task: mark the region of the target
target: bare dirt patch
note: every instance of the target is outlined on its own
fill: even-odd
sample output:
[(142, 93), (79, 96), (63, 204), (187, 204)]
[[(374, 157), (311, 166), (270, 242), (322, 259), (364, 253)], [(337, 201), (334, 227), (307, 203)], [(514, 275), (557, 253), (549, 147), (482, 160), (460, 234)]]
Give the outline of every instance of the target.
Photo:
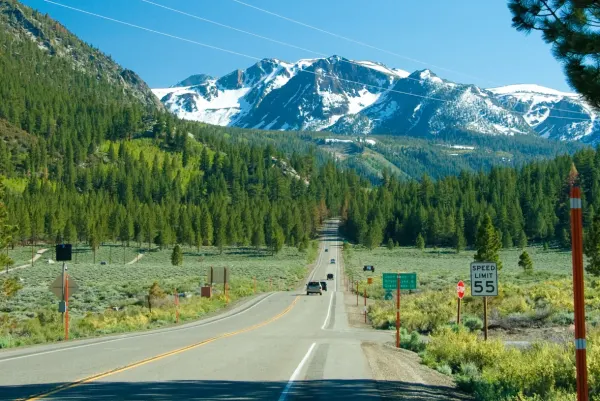
[(473, 401), (472, 397), (463, 393), (457, 389), (451, 378), (429, 368), (421, 364), (420, 357), (416, 354), (406, 350), (394, 348), (391, 344), (380, 344), (365, 342), (362, 347), (372, 371), (374, 380), (376, 380), (380, 396), (383, 400), (420, 401)]

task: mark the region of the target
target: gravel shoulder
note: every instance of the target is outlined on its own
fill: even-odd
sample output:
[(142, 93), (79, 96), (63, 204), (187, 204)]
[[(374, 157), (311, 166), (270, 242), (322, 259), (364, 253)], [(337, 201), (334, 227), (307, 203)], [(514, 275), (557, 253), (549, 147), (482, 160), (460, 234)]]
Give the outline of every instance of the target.
[[(419, 356), (415, 353), (407, 350), (395, 348), (395, 344), (387, 343), (363, 342), (361, 346), (372, 372), (381, 400), (394, 401), (472, 401), (475, 399), (459, 391), (451, 378), (423, 365)], [(344, 287), (345, 292), (344, 300), (349, 326), (356, 329), (367, 329), (374, 330), (368, 321), (364, 322), (364, 298), (359, 295), (357, 304), (356, 294)], [(367, 298), (367, 305), (371, 305), (374, 301)]]
[(459, 391), (456, 387), (451, 378), (429, 368), (421, 364), (419, 356), (412, 352), (401, 349), (397, 349), (390, 344), (380, 344), (365, 342), (362, 347), (372, 371), (373, 377), (376, 382), (382, 400), (405, 401), (473, 401), (473, 398)]

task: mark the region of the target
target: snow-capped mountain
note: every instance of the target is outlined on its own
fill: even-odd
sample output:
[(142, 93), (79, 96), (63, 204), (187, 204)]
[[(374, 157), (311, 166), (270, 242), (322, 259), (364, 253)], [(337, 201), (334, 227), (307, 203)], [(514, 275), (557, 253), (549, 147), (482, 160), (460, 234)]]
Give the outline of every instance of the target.
[(460, 130), (496, 135), (536, 135), (564, 140), (579, 140), (592, 143), (600, 141), (600, 126), (595, 112), (576, 94), (564, 93), (534, 85), (514, 85), (486, 90), (473, 85), (456, 83), (442, 79), (428, 69), (411, 73), (369, 61), (355, 61), (336, 56), (326, 58), (301, 60), (295, 63), (289, 63), (275, 59), (265, 59), (244, 70), (237, 70), (220, 78), (214, 78), (203, 74), (191, 76), (170, 88), (153, 90), (156, 95), (168, 109), (182, 118), (220, 125), (256, 129), (330, 131), (342, 134), (392, 134), (426, 136), (449, 130)]
[(505, 108), (522, 113), (525, 120), (538, 134), (546, 138), (552, 138), (562, 140), (581, 140), (585, 142), (597, 142), (600, 138), (600, 125), (598, 125), (598, 115), (578, 94), (561, 92), (536, 85), (511, 85), (503, 87), (490, 89)]

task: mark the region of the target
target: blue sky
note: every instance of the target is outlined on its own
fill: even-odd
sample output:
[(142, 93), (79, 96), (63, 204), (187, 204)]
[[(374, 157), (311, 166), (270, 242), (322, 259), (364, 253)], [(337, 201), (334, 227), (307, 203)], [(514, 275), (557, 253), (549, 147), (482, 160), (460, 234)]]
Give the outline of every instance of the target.
[[(169, 7), (324, 54), (334, 54), (357, 60), (372, 60), (409, 71), (427, 68), (444, 78), (459, 82), (472, 83), (485, 87), (524, 83), (533, 83), (570, 92), (559, 63), (552, 57), (550, 49), (536, 33), (526, 36), (511, 28), (511, 17), (504, 0), (269, 0), (243, 0), (244, 2), (377, 47), (427, 64), (416, 62), (330, 36), (247, 7), (230, 0), (151, 0)], [(38, 0), (21, 0), (26, 4), (52, 16), (85, 41), (99, 48), (125, 67), (134, 70), (153, 87), (166, 87), (197, 72), (220, 77), (237, 68), (244, 68), (253, 64), (254, 60), (173, 39), (83, 14)], [(260, 58), (276, 58), (288, 61), (318, 57), (313, 53), (284, 46), (210, 24), (136, 0), (55, 0), (60, 3), (170, 34)]]

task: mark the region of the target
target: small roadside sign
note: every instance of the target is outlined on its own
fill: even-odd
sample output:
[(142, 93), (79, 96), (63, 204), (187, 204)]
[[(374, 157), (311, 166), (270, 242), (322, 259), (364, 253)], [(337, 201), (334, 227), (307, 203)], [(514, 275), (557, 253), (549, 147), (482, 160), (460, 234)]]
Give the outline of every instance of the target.
[(71, 261), (72, 259), (72, 245), (70, 244), (59, 244), (61, 245), (56, 245), (55, 250), (56, 255), (55, 256), (55, 260), (58, 261)]
[(497, 266), (495, 262), (472, 262), (470, 266), (471, 280), (471, 296), (483, 297), (494, 296), (498, 296), (498, 281)]
[(370, 284), (374, 283), (373, 282), (373, 278), (372, 277), (368, 277), (367, 279), (367, 283)]
[(387, 300), (392, 300), (393, 298), (392, 290), (384, 290), (386, 291), (385, 294), (384, 299)]
[[(61, 273), (50, 285), (49, 288), (52, 293), (62, 300), (63, 296), (63, 281), (64, 277)], [(79, 290), (79, 287), (73, 278), (69, 277), (68, 284), (68, 291), (69, 297), (75, 293)]]
[(463, 281), (462, 280), (458, 282), (457, 287), (457, 295), (459, 299), (462, 299), (464, 297), (465, 289), (465, 285)]
[(400, 276), (400, 290), (413, 290), (417, 288), (417, 280), (416, 273), (383, 273), (382, 277), (383, 289), (386, 290), (397, 290), (397, 280), (399, 274)]

